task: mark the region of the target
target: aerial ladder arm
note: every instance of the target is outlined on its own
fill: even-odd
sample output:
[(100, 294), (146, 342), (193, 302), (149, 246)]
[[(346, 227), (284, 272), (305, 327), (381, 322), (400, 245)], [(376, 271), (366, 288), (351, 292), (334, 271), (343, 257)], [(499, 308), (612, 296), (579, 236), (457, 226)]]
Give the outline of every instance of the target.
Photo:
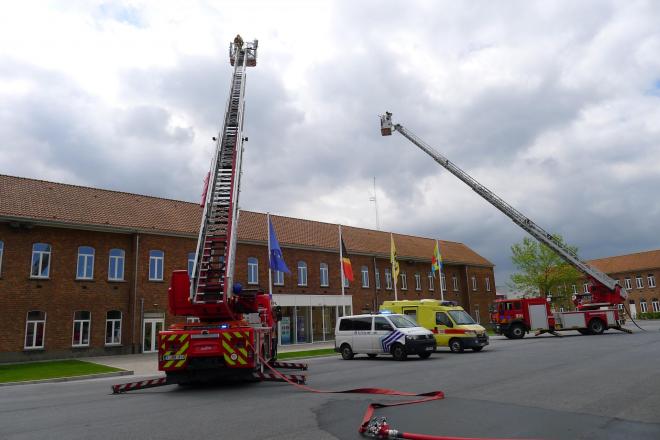
[[(587, 276), (593, 282), (588, 297), (583, 298), (582, 307), (616, 304), (622, 303), (626, 295), (625, 291), (614, 279), (583, 261), (567, 246), (535, 223), (476, 180), (433, 148), (412, 132), (401, 125), (392, 123), (390, 112), (386, 112), (381, 118), (381, 135), (386, 136), (391, 135), (393, 131), (397, 131), (415, 145), (430, 156), (438, 163), (471, 188), (483, 198), (502, 212), (515, 223), (539, 241), (551, 249), (565, 261)], [(584, 295), (578, 293), (578, 297)]]

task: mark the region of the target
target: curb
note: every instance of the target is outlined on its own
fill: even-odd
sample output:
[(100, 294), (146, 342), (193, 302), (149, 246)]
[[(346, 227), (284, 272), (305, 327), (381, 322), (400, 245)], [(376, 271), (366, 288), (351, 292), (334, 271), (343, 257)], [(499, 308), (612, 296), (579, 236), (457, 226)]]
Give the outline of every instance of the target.
[(50, 383), (65, 382), (89, 379), (104, 378), (121, 376), (132, 375), (135, 373), (129, 370), (124, 370), (124, 371), (101, 373), (87, 375), (64, 377), (46, 379), (38, 380), (34, 380), (14, 382), (10, 382), (0, 383), (0, 387), (7, 386), (34, 384)]

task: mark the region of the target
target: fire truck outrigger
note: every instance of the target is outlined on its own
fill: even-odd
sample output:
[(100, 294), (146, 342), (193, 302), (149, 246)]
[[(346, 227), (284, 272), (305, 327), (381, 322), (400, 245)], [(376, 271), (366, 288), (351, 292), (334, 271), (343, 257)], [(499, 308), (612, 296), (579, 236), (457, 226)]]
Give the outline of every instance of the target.
[(497, 332), (513, 339), (522, 338), (527, 332), (534, 331), (537, 335), (545, 332), (555, 334), (562, 330), (576, 330), (583, 334), (599, 334), (608, 328), (630, 333), (623, 326), (625, 320), (622, 312), (627, 293), (615, 280), (584, 262), (569, 248), (447, 159), (418, 137), (400, 124), (393, 124), (391, 119), (392, 113), (386, 112), (381, 118), (381, 136), (388, 136), (397, 131), (471, 188), (483, 198), (502, 212), (541, 243), (547, 246), (568, 263), (584, 274), (588, 281), (588, 292), (575, 295), (574, 302), (578, 310), (567, 312), (552, 312), (546, 298), (512, 299), (495, 300), (496, 309), (491, 316)]

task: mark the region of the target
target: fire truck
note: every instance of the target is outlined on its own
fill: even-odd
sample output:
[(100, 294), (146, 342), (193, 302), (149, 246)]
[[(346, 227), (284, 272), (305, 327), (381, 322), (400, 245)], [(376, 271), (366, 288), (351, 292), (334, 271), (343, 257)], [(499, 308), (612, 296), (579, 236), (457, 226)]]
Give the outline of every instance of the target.
[(566, 312), (552, 312), (546, 298), (536, 298), (509, 300), (501, 299), (495, 301), (495, 309), (491, 316), (497, 332), (513, 339), (523, 338), (527, 332), (533, 331), (537, 334), (548, 333), (557, 335), (557, 331), (576, 330), (583, 334), (600, 334), (607, 329), (614, 329), (625, 332), (630, 332), (621, 326), (626, 323), (622, 312), (627, 294), (626, 290), (613, 279), (580, 259), (575, 252), (495, 194), (426, 143), (420, 138), (400, 124), (393, 124), (391, 112), (386, 112), (381, 118), (381, 136), (390, 136), (393, 131), (397, 131), (441, 165), (537, 240), (551, 249), (565, 261), (584, 274), (588, 282), (587, 292), (576, 294), (573, 299), (578, 310)]

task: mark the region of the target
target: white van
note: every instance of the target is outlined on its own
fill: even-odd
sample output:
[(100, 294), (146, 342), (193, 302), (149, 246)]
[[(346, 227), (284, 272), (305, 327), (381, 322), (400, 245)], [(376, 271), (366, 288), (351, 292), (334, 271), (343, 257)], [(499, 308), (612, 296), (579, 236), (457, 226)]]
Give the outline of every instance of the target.
[(436, 342), (432, 333), (427, 329), (419, 327), (417, 323), (401, 314), (367, 314), (341, 317), (336, 324), (335, 337), (335, 351), (341, 353), (343, 359), (349, 360), (359, 353), (366, 353), (371, 359), (379, 354), (390, 354), (397, 360), (405, 360), (408, 354), (416, 354), (426, 360), (436, 348)]

